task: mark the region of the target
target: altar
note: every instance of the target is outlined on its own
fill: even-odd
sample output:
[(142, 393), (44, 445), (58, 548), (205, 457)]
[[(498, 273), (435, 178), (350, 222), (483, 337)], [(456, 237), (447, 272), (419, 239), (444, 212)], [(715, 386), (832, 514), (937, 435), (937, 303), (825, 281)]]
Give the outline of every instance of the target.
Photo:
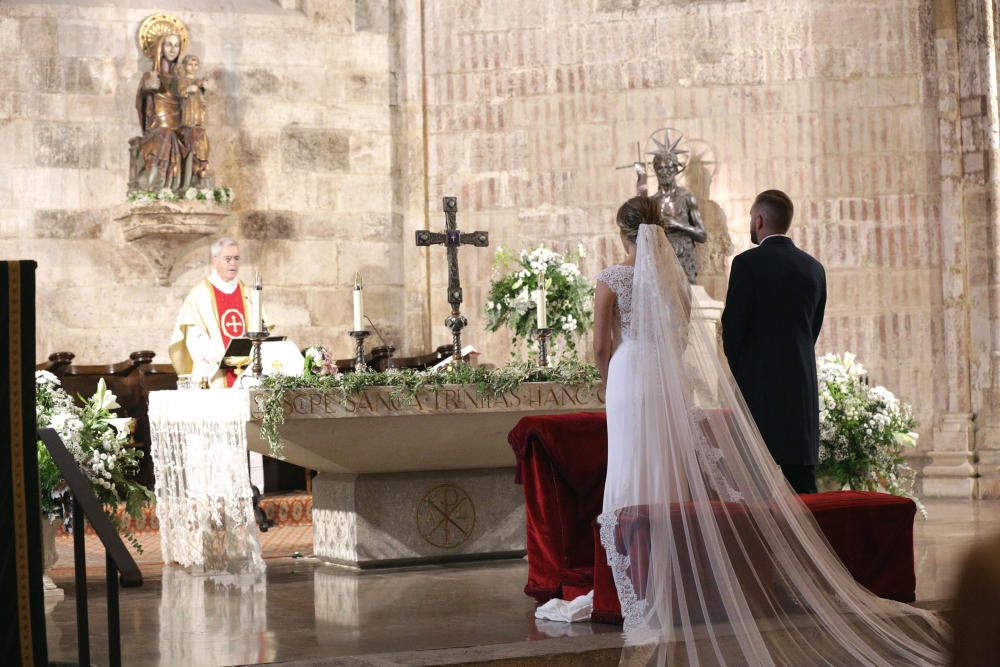
[(309, 389), (287, 391), (281, 398), (284, 417), (277, 453), (260, 433), (266, 389), (154, 391), (150, 396), (152, 452), (160, 484), (155, 488), (164, 556), (187, 567), (236, 573), (260, 572), (262, 565), (253, 517), (245, 451), (251, 450), (319, 471), (312, 484), (314, 555), (326, 561), (359, 568), (523, 556), (526, 550), (524, 498), (515, 481), (515, 460), (507, 441), (508, 432), (525, 415), (604, 410), (603, 387), (530, 381), (500, 395), (482, 393), (473, 385), (440, 385), (406, 397), (392, 387), (375, 387), (352, 395)]
[[(322, 559), (359, 568), (380, 567), (419, 563), (522, 556), (526, 552), (524, 499), (520, 488), (514, 482), (515, 460), (507, 441), (507, 434), (524, 415), (604, 410), (603, 388), (551, 383), (528, 383), (497, 397), (481, 394), (473, 385), (448, 385), (422, 390), (408, 401), (389, 388), (374, 388), (346, 398), (334, 393), (308, 390), (290, 391), (283, 398), (285, 424), (280, 428), (282, 453), (287, 461), (319, 471), (313, 482), (314, 555)], [(271, 456), (271, 445), (260, 436), (261, 391), (251, 391), (247, 439), (249, 449)]]

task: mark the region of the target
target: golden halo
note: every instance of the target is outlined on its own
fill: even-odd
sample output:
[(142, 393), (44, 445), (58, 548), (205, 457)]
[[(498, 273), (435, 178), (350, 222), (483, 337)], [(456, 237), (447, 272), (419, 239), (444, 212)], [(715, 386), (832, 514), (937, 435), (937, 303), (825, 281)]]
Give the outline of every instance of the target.
[(161, 36), (165, 34), (179, 34), (181, 41), (181, 55), (187, 51), (189, 40), (187, 27), (178, 17), (169, 14), (162, 13), (152, 15), (145, 19), (139, 29), (138, 37), (140, 49), (149, 59), (154, 59), (156, 47)]

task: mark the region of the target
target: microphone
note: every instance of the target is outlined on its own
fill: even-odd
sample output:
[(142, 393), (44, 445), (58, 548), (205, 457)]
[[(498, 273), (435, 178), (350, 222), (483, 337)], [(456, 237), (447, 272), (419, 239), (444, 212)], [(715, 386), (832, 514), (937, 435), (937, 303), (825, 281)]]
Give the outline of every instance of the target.
[(376, 326), (374, 324), (368, 315), (364, 315), (365, 318), (378, 338), (389, 354), (387, 361), (387, 369), (393, 369), (394, 367), (392, 356), (392, 352), (393, 348), (387, 343)]

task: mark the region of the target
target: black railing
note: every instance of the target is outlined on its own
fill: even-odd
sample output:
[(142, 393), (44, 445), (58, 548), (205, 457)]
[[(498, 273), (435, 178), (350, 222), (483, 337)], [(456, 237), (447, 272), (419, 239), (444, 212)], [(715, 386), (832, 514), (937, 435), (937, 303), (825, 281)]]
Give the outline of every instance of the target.
[(126, 587), (141, 586), (143, 581), (141, 573), (93, 491), (86, 477), (55, 431), (49, 427), (38, 431), (38, 435), (48, 450), (72, 494), (76, 614), (77, 622), (78, 661), (80, 665), (91, 665), (90, 657), (85, 540), (85, 519), (89, 520), (105, 549), (106, 573), (108, 649), (109, 663), (112, 667), (121, 666), (121, 639), (119, 613), (119, 585)]

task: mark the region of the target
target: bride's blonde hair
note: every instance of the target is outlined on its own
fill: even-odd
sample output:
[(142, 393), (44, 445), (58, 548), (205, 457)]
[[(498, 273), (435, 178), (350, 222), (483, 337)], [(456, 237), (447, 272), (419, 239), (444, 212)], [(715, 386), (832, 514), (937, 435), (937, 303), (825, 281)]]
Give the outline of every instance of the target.
[(623, 237), (635, 244), (639, 231), (639, 227), (643, 224), (650, 224), (655, 225), (665, 230), (658, 204), (654, 199), (646, 196), (636, 196), (626, 201), (618, 210), (616, 217), (617, 224)]

